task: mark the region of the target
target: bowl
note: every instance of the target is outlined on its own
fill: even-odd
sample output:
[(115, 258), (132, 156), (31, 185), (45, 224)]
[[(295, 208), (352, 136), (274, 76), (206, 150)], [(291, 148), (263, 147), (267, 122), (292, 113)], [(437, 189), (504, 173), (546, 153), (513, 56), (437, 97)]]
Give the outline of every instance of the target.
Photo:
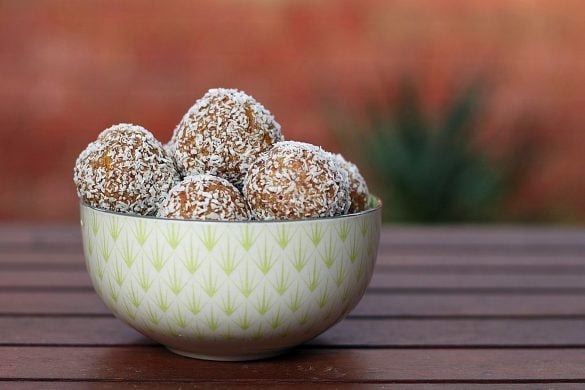
[(175, 353), (194, 358), (229, 361), (250, 360), (274, 356), (315, 337), (343, 319), (356, 305), (364, 294), (373, 273), (379, 241), (381, 217), (381, 202), (372, 197), (372, 208), (364, 212), (336, 217), (288, 221), (250, 221), (244, 222), (176, 220), (120, 214), (80, 205), (82, 233), (86, 265), (96, 292), (114, 315), (141, 333), (162, 344)]

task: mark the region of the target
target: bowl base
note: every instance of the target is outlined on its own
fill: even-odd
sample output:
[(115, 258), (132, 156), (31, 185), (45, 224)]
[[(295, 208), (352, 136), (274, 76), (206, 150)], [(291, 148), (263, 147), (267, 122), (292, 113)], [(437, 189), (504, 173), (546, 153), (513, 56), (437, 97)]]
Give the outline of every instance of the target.
[(174, 353), (185, 357), (203, 360), (218, 361), (234, 362), (238, 361), (242, 361), (259, 360), (274, 357), (285, 353), (289, 350), (280, 350), (275, 352), (263, 353), (240, 355), (212, 355), (202, 354), (179, 350), (169, 347), (165, 347), (170, 351)]

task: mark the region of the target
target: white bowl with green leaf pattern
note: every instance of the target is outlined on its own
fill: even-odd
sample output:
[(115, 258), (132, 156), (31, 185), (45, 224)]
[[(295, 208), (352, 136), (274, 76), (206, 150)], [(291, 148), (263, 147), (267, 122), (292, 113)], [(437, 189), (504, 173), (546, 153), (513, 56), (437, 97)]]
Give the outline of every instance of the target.
[(372, 275), (378, 249), (381, 215), (381, 203), (375, 199), (376, 206), (364, 212), (339, 217), (293, 221), (247, 222), (185, 221), (119, 214), (81, 205), (81, 223), (86, 265), (95, 289), (108, 308), (122, 321), (176, 353), (189, 357), (217, 360), (249, 360), (273, 356), (313, 338), (344, 318), (356, 305), (364, 294)]

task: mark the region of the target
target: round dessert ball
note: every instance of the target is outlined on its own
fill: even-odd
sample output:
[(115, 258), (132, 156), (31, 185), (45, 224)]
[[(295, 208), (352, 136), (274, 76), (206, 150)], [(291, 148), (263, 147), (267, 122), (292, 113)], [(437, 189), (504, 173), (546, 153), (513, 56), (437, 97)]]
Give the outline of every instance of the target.
[(348, 161), (340, 154), (333, 155), (338, 163), (348, 174), (349, 184), (349, 189), (351, 201), (351, 205), (348, 212), (353, 213), (363, 211), (366, 209), (369, 196), (368, 188), (366, 182), (356, 165)]
[(102, 142), (136, 139), (143, 139), (148, 138), (148, 142), (161, 146), (161, 142), (154, 137), (151, 132), (142, 127), (137, 125), (121, 123), (121, 124), (114, 125), (104, 130), (98, 135), (97, 140)]
[(166, 153), (161, 144), (149, 131), (139, 126), (128, 124), (118, 124), (103, 131), (94, 142), (90, 143), (77, 159), (74, 170), (74, 182), (77, 188), (78, 195), (82, 202), (95, 207), (125, 213), (143, 215), (155, 215), (160, 203), (175, 183), (180, 179), (171, 157)]
[(206, 173), (221, 177), (240, 187), (250, 164), (263, 152), (271, 148), (274, 143), (283, 140), (279, 124), (265, 107), (246, 93), (233, 89), (211, 89), (188, 110), (175, 130), (171, 143), (174, 147), (174, 157), (183, 175)]
[(244, 198), (237, 188), (224, 179), (207, 174), (200, 174), (186, 177), (172, 188), (163, 202), (158, 213), (158, 217), (165, 218), (211, 220), (236, 220), (241, 221), (250, 219), (250, 210)]
[(171, 141), (167, 142), (169, 143), (163, 144), (163, 148), (168, 155), (170, 156), (174, 156), (174, 145)]
[(328, 217), (347, 213), (350, 206), (349, 183), (347, 172), (340, 167), (332, 155), (313, 145), (301, 142), (286, 141), (277, 143), (274, 147), (254, 161), (249, 170), (243, 186), (244, 195), (252, 209), (252, 213), (255, 218), (260, 220), (277, 219), (297, 219), (317, 217)]

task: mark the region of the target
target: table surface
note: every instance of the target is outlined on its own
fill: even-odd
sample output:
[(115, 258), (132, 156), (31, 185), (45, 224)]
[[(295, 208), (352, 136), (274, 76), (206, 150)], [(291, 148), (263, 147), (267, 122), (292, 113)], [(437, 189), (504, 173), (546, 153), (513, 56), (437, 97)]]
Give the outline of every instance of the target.
[(314, 340), (281, 357), (257, 362), (227, 363), (193, 360), (174, 355), (136, 332), (113, 317), (94, 293), (84, 266), (78, 226), (0, 225), (0, 387), (21, 388), (192, 388), (204, 384), (220, 388), (230, 384), (252, 389), (261, 384), (282, 387), (310, 385), (329, 388), (366, 387), (472, 389), (478, 387), (522, 387), (554, 389), (584, 388), (585, 380), (585, 229), (571, 228), (498, 227), (387, 227), (383, 229), (378, 260), (373, 279), (363, 300), (348, 318)]

